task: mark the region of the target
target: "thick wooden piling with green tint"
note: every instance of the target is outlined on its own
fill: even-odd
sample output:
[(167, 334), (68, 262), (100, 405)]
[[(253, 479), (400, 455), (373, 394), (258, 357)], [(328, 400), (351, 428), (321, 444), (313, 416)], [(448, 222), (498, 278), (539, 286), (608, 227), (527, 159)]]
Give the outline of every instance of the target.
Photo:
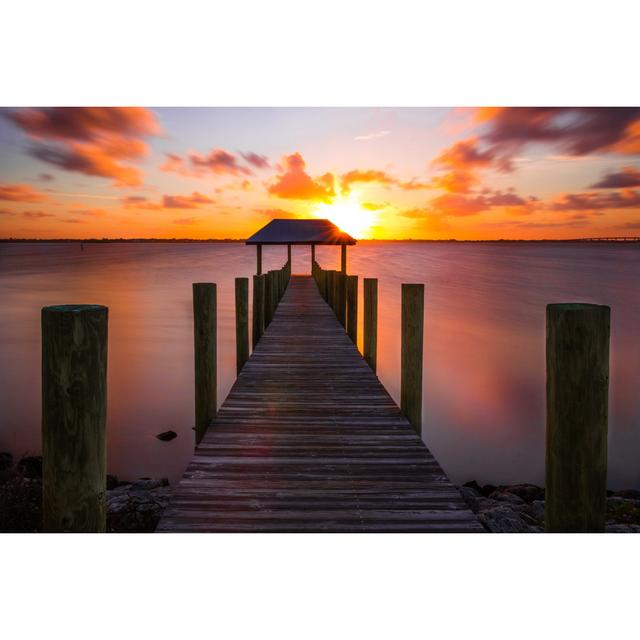
[(239, 374), (243, 367), (249, 356), (249, 338), (248, 315), (248, 278), (241, 277), (235, 279), (235, 303), (236, 325), (236, 357), (237, 373)]
[(606, 490), (609, 368), (610, 307), (590, 304), (553, 304), (547, 306), (547, 335), (546, 350), (547, 372), (546, 479), (545, 519), (547, 532), (604, 532), (606, 519)]
[(45, 532), (104, 532), (106, 528), (106, 396), (108, 312), (106, 307), (98, 305), (63, 305), (43, 308), (41, 318), (42, 340), (42, 435), (43, 457), (43, 527)]
[(363, 323), (363, 356), (373, 371), (376, 372), (377, 362), (377, 328), (378, 294), (378, 280), (375, 278), (364, 278), (363, 289), (364, 314)]
[(402, 284), (402, 303), (401, 320), (402, 326), (401, 345), (401, 409), (419, 435), (422, 431), (422, 385), (423, 361), (424, 296), (424, 284)]
[(357, 333), (358, 311), (358, 275), (348, 275), (346, 278), (346, 289), (347, 321), (346, 325), (347, 333), (353, 343), (357, 345)]
[(264, 318), (264, 306), (265, 284), (265, 275), (253, 275), (253, 301), (252, 334), (252, 346), (254, 349), (264, 332), (265, 325)]
[(215, 418), (217, 406), (217, 300), (216, 283), (193, 283), (194, 342), (195, 368), (195, 432), (196, 444), (201, 441), (211, 421)]

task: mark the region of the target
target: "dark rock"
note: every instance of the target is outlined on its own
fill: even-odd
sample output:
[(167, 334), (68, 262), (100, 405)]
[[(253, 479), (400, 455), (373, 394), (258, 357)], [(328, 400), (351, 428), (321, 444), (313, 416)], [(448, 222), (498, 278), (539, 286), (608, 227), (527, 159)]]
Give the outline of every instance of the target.
[(525, 502), (530, 503), (534, 501), (543, 501), (545, 498), (545, 489), (536, 485), (524, 483), (515, 485), (503, 486), (499, 487), (499, 490), (517, 496)]
[(479, 492), (475, 490), (472, 486), (468, 486), (472, 483), (468, 483), (460, 487), (460, 492), (462, 496), (466, 503), (473, 512), (477, 514), (480, 509)]
[(461, 486), (469, 488), (476, 492), (477, 494), (482, 495), (482, 489), (480, 485), (474, 480), (462, 484), (464, 485)]
[(499, 502), (504, 502), (509, 504), (515, 507), (520, 506), (526, 504), (524, 500), (517, 495), (500, 489), (495, 491), (490, 495), (490, 499)]
[(17, 466), (18, 471), (23, 474), (26, 478), (37, 479), (42, 479), (42, 456), (30, 456), (21, 459), (18, 463)]
[(170, 430), (163, 432), (156, 435), (156, 438), (162, 441), (170, 441), (176, 438), (177, 437), (177, 433), (171, 430)]
[(520, 511), (520, 515), (526, 518), (530, 518), (538, 526), (544, 526), (545, 510), (544, 502), (536, 500), (529, 504), (526, 504)]
[(490, 497), (493, 492), (496, 491), (497, 487), (493, 485), (488, 484), (483, 486), (482, 487), (480, 491), (481, 494), (486, 497)]
[(119, 482), (117, 476), (109, 474), (107, 474), (106, 481), (106, 486), (107, 490), (110, 490), (116, 488), (119, 484)]
[(478, 518), (489, 531), (496, 533), (528, 533), (539, 532), (541, 529), (529, 523), (524, 519), (515, 511), (507, 505), (502, 505), (479, 513)]
[(640, 533), (640, 525), (634, 524), (607, 524), (605, 529), (606, 533)]
[(13, 455), (8, 452), (0, 452), (0, 472), (5, 471), (11, 468), (13, 464)]

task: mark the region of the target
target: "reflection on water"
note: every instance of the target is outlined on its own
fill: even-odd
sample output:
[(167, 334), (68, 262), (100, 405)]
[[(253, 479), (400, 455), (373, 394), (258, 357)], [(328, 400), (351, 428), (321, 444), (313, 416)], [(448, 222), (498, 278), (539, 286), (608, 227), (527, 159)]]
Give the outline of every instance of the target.
[[(361, 244), (349, 249), (349, 272), (379, 279), (379, 377), (395, 399), (399, 399), (400, 283), (425, 282), (424, 439), (455, 483), (475, 478), (482, 482), (544, 481), (544, 316), (546, 303), (566, 301), (593, 302), (612, 306), (609, 477), (610, 487), (640, 487), (640, 422), (640, 248), (636, 245), (522, 244)], [(180, 476), (193, 450), (193, 366), (191, 282), (218, 282), (219, 334), (219, 398), (224, 399), (235, 378), (233, 278), (253, 275), (256, 249), (239, 244), (85, 244), (82, 252), (78, 244), (0, 244), (0, 448), (18, 454), (40, 450), (40, 307), (60, 303), (97, 303), (109, 306), (108, 470), (121, 476)], [(264, 269), (278, 268), (286, 258), (286, 247), (265, 248)], [(338, 268), (339, 249), (320, 246), (316, 256), (324, 268)], [(309, 249), (294, 248), (293, 273), (309, 272)], [(157, 441), (154, 435), (171, 428), (180, 436), (170, 443)]]

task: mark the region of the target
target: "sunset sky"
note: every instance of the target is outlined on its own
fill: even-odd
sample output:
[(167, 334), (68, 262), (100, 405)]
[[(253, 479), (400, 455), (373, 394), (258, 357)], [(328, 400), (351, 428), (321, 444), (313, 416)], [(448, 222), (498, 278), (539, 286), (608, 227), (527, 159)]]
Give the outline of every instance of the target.
[(40, 108), (0, 109), (0, 237), (26, 238), (245, 238), (275, 217), (327, 217), (358, 238), (526, 239), (640, 235), (640, 108), (535, 108)]

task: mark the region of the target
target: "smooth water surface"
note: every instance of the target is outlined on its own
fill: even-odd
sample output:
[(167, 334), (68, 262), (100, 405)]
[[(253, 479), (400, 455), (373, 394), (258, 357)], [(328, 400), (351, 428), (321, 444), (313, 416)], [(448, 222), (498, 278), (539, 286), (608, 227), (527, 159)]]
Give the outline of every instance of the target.
[[(640, 246), (636, 244), (565, 244), (361, 243), (349, 249), (349, 273), (379, 278), (378, 375), (394, 398), (399, 401), (400, 327), (400, 283), (425, 282), (424, 440), (455, 483), (473, 479), (490, 483), (544, 482), (545, 304), (553, 302), (593, 302), (612, 306), (609, 450), (609, 487), (640, 487)], [(91, 244), (63, 243), (0, 244), (0, 448), (18, 455), (40, 451), (40, 308), (48, 304), (95, 303), (109, 306), (108, 419), (108, 471), (125, 478), (144, 476), (180, 478), (193, 450), (193, 344), (191, 298), (191, 282), (210, 281), (218, 284), (218, 312), (219, 402), (224, 399), (235, 379), (234, 278), (255, 273), (255, 248), (233, 243)], [(264, 249), (264, 270), (281, 266), (287, 256), (284, 246)], [(316, 257), (325, 268), (338, 268), (339, 247), (319, 247)], [(294, 248), (293, 273), (310, 272), (308, 247)], [(161, 443), (154, 435), (169, 428), (178, 433), (178, 439)]]

